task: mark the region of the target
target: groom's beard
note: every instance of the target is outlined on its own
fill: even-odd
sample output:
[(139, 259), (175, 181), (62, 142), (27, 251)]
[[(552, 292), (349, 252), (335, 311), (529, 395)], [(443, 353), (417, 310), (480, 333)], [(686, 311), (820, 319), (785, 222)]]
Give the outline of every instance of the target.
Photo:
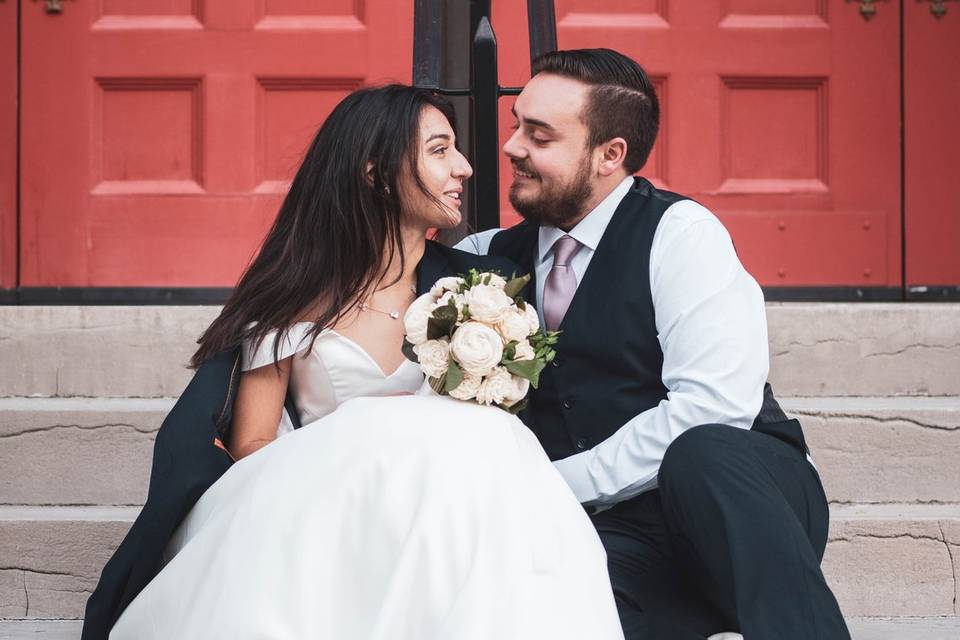
[[(543, 187), (539, 195), (531, 199), (521, 198), (515, 186), (511, 185), (509, 193), (509, 201), (514, 208), (525, 220), (542, 225), (561, 227), (579, 219), (585, 213), (584, 208), (592, 193), (590, 182), (590, 164), (589, 157), (585, 157), (576, 175), (566, 186), (549, 188)], [(516, 162), (516, 167), (522, 171), (535, 173), (522, 163)]]

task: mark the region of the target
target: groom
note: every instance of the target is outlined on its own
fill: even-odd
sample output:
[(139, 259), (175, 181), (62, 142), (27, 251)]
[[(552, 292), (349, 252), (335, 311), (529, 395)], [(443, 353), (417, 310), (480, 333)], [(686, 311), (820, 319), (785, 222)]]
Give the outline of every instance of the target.
[(544, 372), (522, 416), (590, 515), (607, 552), (610, 577), (627, 639), (699, 640), (734, 628), (748, 639), (848, 639), (844, 619), (819, 567), (827, 539), (828, 506), (797, 420), (787, 420), (765, 384), (769, 367), (764, 300), (760, 288), (739, 262), (728, 232), (711, 212), (684, 196), (660, 190), (633, 174), (643, 168), (658, 133), (659, 104), (648, 76), (635, 61), (608, 49), (549, 52), (535, 62), (533, 76), (515, 102), (516, 130), (503, 148), (514, 168), (509, 200), (525, 221), (510, 229), (480, 233), (463, 240), (458, 248), (508, 257), (534, 275), (536, 302), (547, 330), (562, 330), (555, 360)]

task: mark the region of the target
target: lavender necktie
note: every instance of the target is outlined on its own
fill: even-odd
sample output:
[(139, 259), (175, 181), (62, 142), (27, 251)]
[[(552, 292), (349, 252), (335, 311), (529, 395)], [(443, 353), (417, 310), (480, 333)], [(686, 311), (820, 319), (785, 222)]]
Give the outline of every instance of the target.
[(577, 289), (577, 279), (570, 262), (583, 245), (574, 238), (568, 235), (564, 235), (553, 244), (554, 263), (545, 281), (543, 296), (543, 312), (546, 329), (553, 331), (559, 327)]

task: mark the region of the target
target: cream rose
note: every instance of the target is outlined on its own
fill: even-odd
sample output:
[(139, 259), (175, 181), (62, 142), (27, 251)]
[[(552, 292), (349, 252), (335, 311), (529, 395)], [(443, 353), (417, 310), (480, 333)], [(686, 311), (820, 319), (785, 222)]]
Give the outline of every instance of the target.
[(507, 312), (502, 319), (496, 326), (497, 330), (506, 342), (515, 341), (524, 341), (530, 335), (528, 322), (524, 314), (514, 307)]
[(492, 285), (476, 285), (464, 293), (464, 300), (469, 308), (470, 314), (473, 319), (491, 324), (496, 324), (502, 320), (512, 305), (512, 300), (506, 295), (502, 289)]
[(458, 319), (462, 319), (463, 315), (463, 310), (465, 302), (463, 295), (450, 291), (446, 291), (441, 296), (432, 306), (434, 310), (440, 307), (447, 306), (450, 300), (453, 300), (458, 310)]
[(525, 398), (530, 388), (530, 382), (525, 378), (519, 376), (511, 375), (511, 383), (501, 403), (506, 407), (510, 407)]
[(468, 321), (461, 326), (454, 333), (451, 343), (451, 353), (465, 373), (476, 376), (484, 376), (491, 372), (501, 360), (503, 355), (503, 341), (499, 334), (493, 329), (479, 322)]
[(415, 345), (421, 344), (427, 341), (427, 328), (434, 301), (431, 294), (427, 293), (417, 298), (408, 308), (404, 316), (404, 327), (408, 341)]
[(510, 374), (504, 367), (498, 367), (494, 372), (484, 378), (476, 394), (477, 401), (483, 404), (497, 404), (509, 407), (525, 398), (529, 390), (529, 381), (524, 378)]
[(430, 291), (430, 292), (434, 299), (438, 299), (446, 292), (452, 291), (455, 292), (459, 290), (460, 285), (464, 283), (463, 278), (452, 276), (439, 279), (433, 286)]
[(449, 393), (450, 396), (459, 400), (471, 400), (475, 398), (482, 382), (482, 378), (467, 374), (458, 386)]
[(427, 377), (437, 378), (441, 377), (448, 370), (448, 365), (450, 348), (449, 343), (445, 340), (428, 340), (413, 347), (413, 351), (417, 356), (421, 369)]
[(540, 323), (537, 311), (531, 304), (527, 303), (522, 313), (527, 322), (529, 327), (528, 336), (537, 332), (540, 328)]
[(529, 360), (533, 360), (536, 354), (532, 346), (526, 339), (516, 345), (513, 361)]
[[(489, 276), (489, 285), (499, 287), (497, 288), (503, 289), (507, 282), (504, 278), (497, 274), (492, 272), (488, 274)], [(484, 281), (486, 278), (484, 276)]]
[(480, 385), (476, 394), (476, 398), (478, 402), (486, 405), (499, 404), (503, 403), (512, 389), (513, 383), (512, 379), (513, 377), (504, 367), (497, 367), (494, 371), (485, 377)]

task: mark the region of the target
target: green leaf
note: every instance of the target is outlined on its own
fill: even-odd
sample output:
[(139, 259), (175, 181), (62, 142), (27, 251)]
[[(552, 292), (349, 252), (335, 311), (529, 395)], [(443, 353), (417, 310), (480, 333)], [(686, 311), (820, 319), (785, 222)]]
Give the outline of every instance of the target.
[(414, 351), (414, 345), (405, 338), (404, 339), (401, 349), (404, 356), (409, 360), (416, 363), (419, 363), (418, 357)]
[(451, 355), (448, 362), (448, 368), (445, 377), (444, 390), (448, 394), (459, 386), (462, 382), (464, 378), (464, 373)]
[(455, 303), (450, 304), (437, 308), (428, 320), (427, 331), (427, 337), (432, 340), (447, 337), (451, 334), (458, 318), (458, 312)]
[(531, 278), (530, 274), (521, 277), (517, 277), (510, 280), (505, 284), (504, 292), (508, 297), (512, 299), (518, 296), (524, 289)]
[(523, 360), (504, 363), (504, 367), (512, 374), (519, 376), (528, 380), (535, 390), (538, 386), (540, 374), (545, 367), (545, 363), (539, 360)]
[(497, 405), (501, 408), (505, 410), (515, 416), (526, 408), (528, 404), (528, 400), (525, 398), (508, 407), (501, 405)]
[(520, 344), (516, 341), (509, 341), (504, 347), (503, 352), (502, 363), (505, 363), (514, 360), (516, 352), (516, 347)]

